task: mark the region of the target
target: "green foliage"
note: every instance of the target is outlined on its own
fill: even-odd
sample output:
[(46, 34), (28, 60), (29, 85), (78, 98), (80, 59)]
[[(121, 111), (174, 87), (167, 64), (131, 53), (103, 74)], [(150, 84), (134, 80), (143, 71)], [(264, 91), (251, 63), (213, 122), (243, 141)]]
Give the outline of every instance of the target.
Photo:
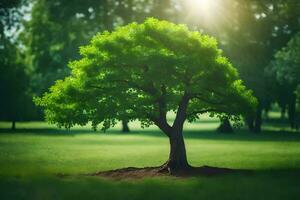
[(294, 87), (300, 83), (299, 76), (300, 78), (300, 33), (298, 33), (288, 42), (287, 46), (283, 48), (275, 54), (275, 59), (273, 63), (272, 64), (272, 69), (275, 74), (278, 81), (284, 84), (290, 85)]
[(297, 110), (299, 105), (297, 105), (297, 101), (295, 92), (296, 88), (300, 83), (299, 79), (300, 75), (300, 67), (299, 69), (300, 61), (299, 57), (300, 55), (300, 32), (296, 33), (298, 34), (294, 34), (292, 38), (287, 42), (286, 46), (282, 48), (276, 52), (273, 59), (265, 70), (266, 75), (267, 74), (269, 82), (268, 85), (270, 85), (269, 90), (270, 95), (274, 101), (278, 102), (282, 110), (283, 115), (287, 107), (288, 111), (288, 116), (289, 122), (291, 127), (298, 129), (300, 121), (300, 114)]
[(27, 0), (8, 0), (10, 1), (4, 0), (0, 0), (0, 36), (4, 35), (4, 31), (7, 30), (8, 30), (14, 26), (16, 26), (17, 22), (20, 18), (19, 17), (20, 13), (17, 8), (23, 3)]
[[(25, 31), (22, 33), (23, 41), (27, 48), (28, 65), (32, 67), (34, 73), (31, 79), (31, 86), (35, 93), (39, 95), (46, 91), (46, 88), (50, 87), (57, 79), (62, 78), (69, 74), (69, 71), (66, 66), (69, 59), (75, 59), (76, 57), (77, 46), (82, 45), (85, 40), (83, 34), (84, 31), (81, 25), (82, 23), (77, 21), (75, 17), (76, 12), (72, 14), (61, 5), (62, 2), (58, 1), (51, 1), (39, 0), (35, 2), (31, 12), (32, 18), (29, 22), (25, 23)], [(68, 10), (74, 10), (73, 7)]]
[(0, 5), (0, 92), (1, 96), (0, 101), (0, 120), (11, 121), (15, 122), (18, 121), (26, 121), (32, 119), (35, 114), (32, 110), (34, 106), (30, 92), (29, 83), (29, 71), (23, 62), (23, 59), (19, 41), (18, 43), (16, 34), (11, 34), (19, 28), (22, 15), (20, 11), (21, 6), (26, 3), (26, 0), (18, 0), (4, 1), (0, 0)]
[[(224, 10), (226, 17), (219, 15), (224, 19), (222, 24), (216, 25), (214, 30), (210, 30), (218, 38), (223, 41), (223, 48), (226, 54), (230, 57), (232, 62), (237, 68), (240, 74), (241, 79), (245, 82), (245, 85), (253, 91), (254, 95), (258, 98), (259, 104), (257, 108), (257, 114), (256, 119), (258, 122), (261, 117), (262, 109), (268, 110), (272, 102), (277, 101), (284, 109), (290, 100), (291, 92), (287, 90), (287, 87), (277, 84), (274, 78), (263, 73), (273, 58), (275, 51), (281, 49), (300, 28), (298, 20), (300, 16), (300, 2), (292, 0), (279, 0), (275, 2), (271, 0), (254, 0), (248, 1), (230, 0), (225, 1), (227, 5)], [(257, 125), (257, 123), (252, 125)]]
[[(76, 0), (70, 1), (68, 0), (34, 0), (33, 7), (31, 13), (31, 20), (25, 23), (25, 30), (22, 34), (24, 43), (27, 50), (27, 57), (28, 65), (32, 67), (34, 73), (31, 76), (31, 82), (30, 86), (36, 95), (42, 95), (56, 80), (61, 79), (69, 75), (70, 71), (67, 65), (68, 61), (79, 58), (78, 50), (78, 46), (85, 45), (96, 32), (103, 30), (111, 30), (116, 26), (128, 23), (132, 21), (140, 21), (147, 16), (163, 16), (165, 9), (169, 4), (169, 0), (154, 1), (150, 0), (105, 0), (101, 1), (97, 0), (86, 0), (83, 5), (81, 0)], [(162, 3), (165, 6), (161, 7)]]
[(132, 120), (139, 119), (145, 127), (153, 123), (163, 113), (170, 111), (177, 111), (178, 106), (184, 95), (188, 95), (190, 101), (187, 112), (187, 118), (191, 120), (196, 119), (199, 114), (207, 112), (235, 115), (250, 113), (255, 109), (256, 100), (238, 78), (238, 73), (217, 47), (217, 42), (214, 38), (195, 32), (189, 31), (186, 26), (173, 24), (169, 22), (150, 18), (141, 24), (133, 23), (126, 26), (117, 28), (114, 32), (105, 32), (97, 34), (91, 41), (89, 45), (79, 48), (82, 59), (69, 63), (73, 75), (59, 81), (41, 98), (36, 98), (36, 103), (45, 108), (46, 117), (48, 121), (69, 128), (76, 124), (83, 125), (91, 121), (95, 130), (98, 124), (102, 123), (102, 130), (114, 126), (117, 120), (125, 119)]
[(8, 39), (2, 38), (2, 43), (0, 51), (0, 92), (1, 96), (0, 101), (0, 120), (14, 121), (18, 121), (29, 120), (32, 115), (31, 110), (33, 106), (32, 100), (29, 93), (30, 91), (28, 88), (29, 83), (29, 79), (28, 75), (25, 70), (25, 67), (20, 60), (18, 52), (16, 48)]
[[(128, 23), (134, 20), (139, 20), (145, 18), (145, 15), (152, 15), (146, 12), (145, 4), (153, 15), (155, 5), (160, 3), (155, 3), (150, 0), (125, 0), (119, 1), (105, 0), (101, 1), (95, 0), (86, 0), (83, 5), (80, 0), (75, 0), (71, 1), (67, 0), (35, 0), (31, 13), (32, 17), (30, 21), (25, 24), (25, 30), (23, 33), (23, 40), (28, 50), (29, 64), (34, 68), (34, 74), (32, 78), (32, 86), (36, 94), (40, 95), (48, 89), (57, 80), (69, 75), (70, 72), (67, 66), (68, 61), (79, 58), (78, 51), (78, 47), (87, 43), (93, 35), (102, 30), (112, 30), (114, 26)], [(168, 0), (163, 0), (167, 2)]]
[[(296, 95), (297, 99), (296, 102), (296, 109), (299, 115), (300, 113), (300, 86), (299, 84), (296, 90)], [(299, 119), (300, 121), (300, 118)]]

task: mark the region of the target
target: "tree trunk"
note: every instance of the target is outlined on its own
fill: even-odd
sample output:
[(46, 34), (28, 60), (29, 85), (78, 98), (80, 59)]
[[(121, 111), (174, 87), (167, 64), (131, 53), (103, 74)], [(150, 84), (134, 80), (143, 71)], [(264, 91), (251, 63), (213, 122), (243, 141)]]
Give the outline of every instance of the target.
[(295, 117), (295, 128), (297, 132), (299, 130), (300, 120), (300, 113), (298, 112), (296, 112)]
[(13, 119), (12, 124), (11, 130), (12, 128), (13, 132), (16, 128), (16, 123)]
[(228, 118), (227, 118), (223, 120), (221, 120), (221, 124), (220, 125), (217, 129), (218, 132), (223, 133), (232, 133), (233, 131), (233, 129)]
[(286, 110), (284, 105), (283, 107), (282, 105), (281, 109), (281, 113), (280, 117), (281, 121), (284, 121), (285, 117)]
[(256, 111), (256, 113), (254, 117), (250, 116), (247, 118), (247, 122), (248, 126), (250, 132), (257, 132), (255, 133), (261, 132), (262, 118), (262, 109), (260, 103)]
[(247, 121), (248, 128), (250, 132), (254, 132), (254, 121), (253, 117), (249, 117), (245, 120)]
[(130, 132), (129, 126), (128, 125), (128, 121), (126, 120), (122, 120), (122, 132), (126, 133)]
[(187, 158), (184, 140), (183, 136), (182, 131), (177, 131), (175, 130), (169, 138), (170, 144), (170, 151), (169, 158), (167, 162), (167, 167), (170, 173), (174, 173), (188, 169), (190, 166), (188, 163)]
[(290, 100), (288, 106), (288, 117), (290, 125), (290, 126), (293, 130), (295, 127), (295, 122), (296, 106), (296, 97), (297, 96), (293, 95)]
[(269, 118), (269, 108), (265, 108), (264, 111), (264, 119), (268, 120)]
[(168, 161), (163, 165), (161, 169), (164, 170), (168, 170), (170, 174), (174, 174), (191, 169), (191, 167), (188, 163), (186, 153), (185, 145), (183, 135), (183, 127), (186, 117), (186, 111), (189, 99), (189, 97), (185, 94), (182, 99), (179, 105), (179, 107), (172, 127), (168, 125), (167, 120), (166, 122), (165, 112), (163, 112), (161, 119), (158, 124), (162, 131), (169, 137), (170, 147), (170, 152)]
[(259, 107), (256, 114), (255, 122), (254, 131), (255, 132), (257, 133), (261, 132), (262, 118), (262, 111)]

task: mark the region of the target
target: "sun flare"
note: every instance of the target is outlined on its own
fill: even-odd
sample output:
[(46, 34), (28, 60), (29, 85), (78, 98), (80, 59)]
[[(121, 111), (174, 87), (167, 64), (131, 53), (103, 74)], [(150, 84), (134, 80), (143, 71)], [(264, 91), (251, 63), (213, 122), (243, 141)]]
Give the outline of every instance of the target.
[(189, 0), (189, 6), (193, 7), (191, 8), (200, 12), (207, 14), (212, 14), (217, 11), (216, 10), (218, 7), (220, 3), (219, 0)]
[(212, 10), (214, 7), (214, 1), (212, 0), (193, 0), (193, 4), (194, 4), (193, 6), (197, 9), (202, 10), (200, 11), (205, 11)]
[(207, 19), (211, 19), (215, 18), (218, 14), (220, 10), (221, 3), (220, 0), (187, 0), (186, 2), (186, 6), (187, 6), (189, 11), (193, 16), (197, 16), (202, 17)]

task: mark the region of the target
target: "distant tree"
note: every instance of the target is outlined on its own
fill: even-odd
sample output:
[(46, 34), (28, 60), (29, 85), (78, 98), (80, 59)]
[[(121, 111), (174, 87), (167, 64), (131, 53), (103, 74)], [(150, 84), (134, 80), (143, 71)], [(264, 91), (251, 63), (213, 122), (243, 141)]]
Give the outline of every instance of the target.
[(18, 60), (15, 47), (8, 41), (6, 41), (6, 45), (2, 43), (4, 49), (0, 49), (0, 92), (1, 96), (0, 101), (0, 120), (11, 121), (13, 131), (16, 127), (16, 121), (25, 121), (31, 119), (31, 112), (30, 108), (33, 108), (32, 98), (30, 94), (28, 89), (29, 83), (29, 78), (25, 70), (25, 66)]
[(218, 132), (223, 133), (233, 133), (233, 129), (230, 122), (228, 118), (222, 118), (224, 119), (220, 119), (221, 123), (217, 129)]
[(18, 43), (12, 41), (16, 38), (13, 38), (11, 34), (9, 34), (12, 30), (12, 28), (18, 28), (20, 20), (21, 15), (19, 12), (18, 7), (25, 1), (17, 0), (10, 1), (0, 1), (0, 92), (1, 96), (0, 101), (0, 120), (11, 121), (13, 131), (16, 127), (16, 121), (23, 121), (31, 119), (32, 115), (32, 110), (33, 104), (29, 88), (28, 90), (29, 82), (28, 72), (27, 72), (17, 47)]
[(298, 86), (296, 90), (296, 97), (297, 95), (296, 104), (296, 113), (295, 126), (296, 130), (299, 130), (300, 126), (300, 86)]
[[(238, 73), (217, 47), (217, 43), (215, 39), (197, 32), (190, 32), (185, 25), (177, 25), (151, 18), (140, 24), (134, 23), (118, 28), (113, 32), (105, 32), (97, 34), (91, 41), (89, 45), (80, 48), (82, 59), (74, 61), (69, 65), (72, 70), (71, 76), (59, 81), (41, 98), (37, 98), (36, 103), (45, 108), (46, 119), (51, 123), (55, 123), (59, 126), (69, 128), (76, 124), (84, 125), (91, 121), (95, 130), (100, 123), (103, 130), (115, 125), (117, 120), (125, 119), (134, 120), (140, 120), (143, 127), (155, 124), (169, 137), (171, 149), (168, 162), (163, 166), (171, 172), (189, 169), (183, 136), (183, 125), (186, 120), (193, 121), (201, 114), (209, 112), (211, 115), (226, 116), (230, 119), (236, 119), (241, 114), (251, 113), (255, 109), (256, 101), (251, 92), (244, 87), (238, 77)], [(167, 122), (166, 115), (168, 111), (176, 111), (176, 116), (172, 126)]]
[[(299, 31), (299, 22), (300, 12), (299, 14), (300, 4), (298, 1), (290, 0), (280, 0), (275, 2), (270, 0), (265, 1), (247, 1), (245, 4), (241, 2), (239, 3), (237, 8), (243, 12), (237, 12), (239, 16), (237, 20), (239, 24), (235, 30), (230, 35), (229, 49), (228, 54), (236, 65), (241, 75), (242, 80), (245, 80), (246, 86), (253, 90), (255, 95), (259, 101), (259, 106), (257, 107), (256, 116), (248, 119), (248, 124), (251, 131), (258, 132), (261, 130), (262, 118), (262, 113), (263, 109), (268, 108), (273, 99), (269, 97), (279, 97), (282, 101), (291, 101), (286, 98), (290, 95), (280, 95), (283, 91), (278, 88), (274, 88), (274, 80), (269, 80), (264, 71), (271, 61), (275, 52), (281, 48), (282, 48), (295, 32)], [(271, 86), (276, 90), (269, 90)]]
[(128, 125), (128, 121), (123, 119), (122, 120), (122, 132), (126, 133), (130, 132), (129, 126)]
[(300, 85), (300, 78), (299, 80), (300, 74), (300, 31), (297, 35), (296, 33), (287, 44), (286, 47), (284, 47), (275, 54), (275, 58), (273, 63), (272, 64), (273, 69), (275, 73), (277, 80), (280, 82), (288, 84), (294, 87), (294, 90), (299, 83)]
[(298, 33), (288, 42), (287, 46), (278, 51), (275, 55), (274, 60), (271, 64), (269, 70), (271, 74), (275, 77), (280, 86), (285, 86), (286, 92), (289, 96), (284, 98), (289, 100), (288, 102), (289, 120), (292, 128), (296, 127), (295, 126), (297, 116), (296, 115), (296, 96), (295, 91), (298, 85), (300, 85), (300, 33)]

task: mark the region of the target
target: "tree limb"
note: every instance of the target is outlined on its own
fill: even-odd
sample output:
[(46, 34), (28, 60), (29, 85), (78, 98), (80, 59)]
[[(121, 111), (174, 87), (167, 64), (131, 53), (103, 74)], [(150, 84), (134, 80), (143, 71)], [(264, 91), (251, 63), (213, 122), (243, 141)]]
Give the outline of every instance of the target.
[(203, 110), (199, 110), (188, 113), (188, 115), (192, 115), (203, 114), (209, 112), (222, 112), (226, 113), (224, 111), (217, 109), (205, 109)]
[(189, 100), (190, 100), (190, 96), (186, 93), (185, 93), (182, 98), (179, 104), (175, 119), (173, 124), (172, 128), (177, 129), (179, 129), (181, 132), (183, 127), (184, 122), (186, 119), (186, 112)]

